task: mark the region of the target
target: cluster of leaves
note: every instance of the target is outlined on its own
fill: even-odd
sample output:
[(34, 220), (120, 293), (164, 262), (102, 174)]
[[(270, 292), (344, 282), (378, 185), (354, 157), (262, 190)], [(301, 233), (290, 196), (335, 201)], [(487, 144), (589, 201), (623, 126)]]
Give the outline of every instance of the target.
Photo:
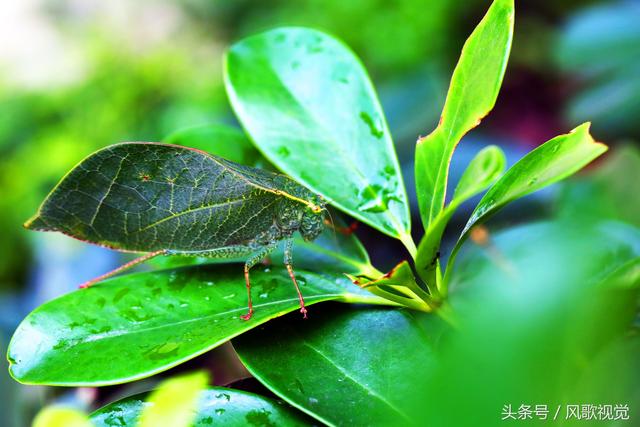
[[(347, 47), (325, 33), (301, 28), (281, 28), (244, 39), (230, 48), (225, 60), (225, 79), (229, 99), (250, 140), (239, 131), (218, 127), (193, 128), (170, 136), (170, 142), (192, 146), (248, 165), (273, 165), (323, 197), (337, 209), (404, 243), (410, 257), (385, 275), (372, 266), (366, 252), (354, 235), (332, 237), (329, 230), (313, 243), (299, 243), (297, 276), (308, 304), (330, 301), (391, 306), (379, 308), (325, 304), (311, 312), (310, 322), (276, 320), (261, 328), (256, 326), (298, 309), (284, 268), (270, 267), (251, 275), (257, 300), (255, 316), (248, 323), (237, 319), (246, 304), (242, 274), (237, 266), (213, 265), (207, 259), (177, 260), (178, 264), (198, 264), (121, 276), (50, 301), (33, 311), (17, 328), (9, 348), (10, 372), (18, 381), (29, 384), (99, 386), (133, 381), (169, 369), (231, 339), (243, 363), (256, 378), (288, 403), (325, 424), (411, 424), (419, 413), (443, 424), (445, 416), (461, 416), (446, 410), (463, 380), (471, 376), (463, 356), (475, 352), (478, 363), (517, 370), (532, 364), (533, 351), (515, 355), (515, 348), (530, 348), (525, 338), (495, 325), (520, 325), (532, 335), (541, 334), (536, 325), (551, 321), (541, 314), (572, 298), (593, 294), (628, 313), (629, 298), (615, 299), (606, 292), (611, 282), (631, 293), (630, 281), (637, 284), (638, 249), (626, 230), (596, 227), (585, 237), (563, 224), (540, 224), (494, 237), (488, 262), (483, 253), (471, 253), (463, 263), (453, 263), (468, 234), (508, 203), (575, 173), (607, 149), (591, 138), (587, 124), (542, 144), (504, 173), (505, 159), (499, 147), (486, 147), (469, 163), (449, 202), (445, 203), (450, 160), (460, 139), (493, 108), (501, 84), (511, 44), (514, 18), (513, 0), (496, 0), (466, 43), (454, 72), (439, 127), (416, 144), (416, 187), (425, 234), (417, 246), (412, 239), (407, 195), (389, 131), (373, 87), (361, 63)], [(440, 243), (448, 222), (461, 203), (486, 189), (446, 263), (442, 262)], [(580, 336), (568, 343), (581, 358), (564, 356), (539, 368), (585, 367), (576, 361), (593, 356), (595, 344), (612, 341), (605, 333), (593, 340)], [(486, 343), (492, 340), (518, 363), (504, 365)], [(523, 391), (510, 383), (495, 393), (494, 398), (512, 399)], [(515, 321), (534, 296), (537, 306), (526, 321)], [(587, 300), (572, 321), (587, 319), (593, 300)], [(476, 293), (448, 293), (451, 287), (475, 284)], [(539, 265), (551, 266), (557, 258), (567, 269), (550, 268), (539, 277)], [(540, 250), (546, 238), (558, 244), (554, 251)], [(497, 405), (484, 394), (484, 413)], [(552, 399), (566, 397), (562, 389), (541, 398)], [(618, 337), (627, 325), (622, 320), (614, 329)], [(536, 345), (548, 345), (548, 337), (539, 336)], [(602, 239), (608, 243), (602, 250), (592, 243)], [(587, 269), (579, 262), (585, 255), (591, 260)], [(539, 298), (541, 290), (559, 299)], [(440, 348), (440, 337), (447, 336), (448, 346)], [(469, 328), (465, 334), (455, 333), (456, 326)], [(483, 376), (484, 384), (496, 379)], [(505, 291), (515, 281), (518, 288)], [(515, 254), (505, 261), (504, 253)]]

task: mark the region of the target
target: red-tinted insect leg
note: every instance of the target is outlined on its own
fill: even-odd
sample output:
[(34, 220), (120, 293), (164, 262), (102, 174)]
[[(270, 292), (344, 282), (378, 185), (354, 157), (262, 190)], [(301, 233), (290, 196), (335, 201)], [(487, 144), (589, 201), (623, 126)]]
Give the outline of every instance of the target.
[(305, 307), (305, 303), (294, 274), (292, 266), (289, 264), (287, 264), (286, 267), (291, 278), (293, 282), (297, 292), (300, 304), (300, 311), (303, 315), (303, 318), (307, 319), (307, 311)]
[(253, 312), (252, 300), (251, 295), (251, 288), (249, 274), (249, 266), (245, 264), (244, 271), (245, 280), (246, 284), (248, 300), (248, 310), (247, 314), (243, 315), (240, 316), (242, 320), (248, 321), (247, 320), (251, 319)]
[(107, 273), (83, 283), (78, 288), (87, 288), (98, 282), (104, 280), (146, 261), (159, 255), (163, 255), (167, 253), (166, 249), (157, 251), (146, 254), (127, 263)]

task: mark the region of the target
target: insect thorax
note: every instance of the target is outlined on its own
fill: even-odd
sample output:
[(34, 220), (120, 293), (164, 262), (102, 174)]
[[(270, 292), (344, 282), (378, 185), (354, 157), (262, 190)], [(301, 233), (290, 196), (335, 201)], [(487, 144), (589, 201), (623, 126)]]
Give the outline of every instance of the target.
[(308, 205), (288, 198), (283, 198), (279, 204), (276, 222), (284, 234), (291, 233), (298, 230), (304, 239), (308, 241), (315, 240), (323, 230), (324, 226), (324, 211), (323, 207), (324, 203), (320, 197), (307, 189), (292, 181), (285, 183), (285, 187), (289, 193), (299, 198), (308, 202)]

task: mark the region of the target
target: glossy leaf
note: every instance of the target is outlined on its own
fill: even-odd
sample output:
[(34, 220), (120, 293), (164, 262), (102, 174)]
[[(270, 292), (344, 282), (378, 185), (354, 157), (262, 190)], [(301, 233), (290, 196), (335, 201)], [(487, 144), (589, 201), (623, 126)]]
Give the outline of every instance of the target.
[(432, 290), (437, 288), (440, 280), (439, 273), (439, 252), (441, 240), (446, 227), (452, 216), (461, 204), (483, 191), (496, 181), (503, 172), (506, 164), (506, 157), (500, 148), (496, 146), (488, 146), (480, 151), (472, 160), (463, 174), (454, 192), (452, 199), (445, 209), (436, 216), (420, 243), (416, 260), (416, 269)]
[(352, 216), (391, 236), (401, 239), (409, 249), (414, 246), (409, 236), (410, 219), (406, 192), (388, 127), (373, 87), (362, 65), (354, 54), (338, 40), (318, 31), (302, 28), (281, 28), (244, 39), (231, 47), (226, 56), (225, 80), (230, 101), (240, 121), (256, 145), (274, 165), (312, 190), (324, 196), (330, 203)]
[(485, 221), (502, 207), (508, 203), (563, 179), (578, 171), (607, 150), (606, 146), (595, 141), (589, 133), (589, 123), (580, 126), (569, 133), (555, 137), (529, 153), (509, 169), (502, 177), (483, 197), (474, 210), (461, 235), (447, 264), (451, 266), (459, 248), (466, 238), (469, 231), (472, 227)]
[[(25, 225), (29, 229), (43, 231), (58, 231), (81, 240), (120, 250), (146, 252), (169, 250), (173, 253), (206, 253), (210, 256), (225, 258), (256, 252), (256, 246), (267, 245), (285, 237), (284, 229), (305, 231), (299, 219), (297, 224), (291, 223), (292, 212), (308, 215), (314, 220), (311, 234), (321, 231), (323, 226), (318, 197), (286, 176), (238, 164), (198, 150), (163, 144), (149, 143), (124, 143), (110, 146), (90, 155), (64, 177), (42, 204), (37, 215)], [(287, 226), (276, 227), (276, 221)]]
[[(194, 427), (204, 427), (214, 425), (232, 426), (243, 427), (248, 425), (263, 426), (301, 426), (308, 425), (308, 420), (301, 413), (278, 402), (252, 393), (220, 387), (213, 387), (201, 392), (193, 424)], [(91, 415), (91, 420), (96, 427), (134, 426), (141, 412), (154, 404), (146, 401), (147, 395), (143, 394), (129, 397), (105, 406)]]
[(456, 146), (464, 135), (479, 124), (482, 118), (486, 116), (495, 104), (505, 71), (511, 46), (513, 32), (514, 8), (513, 0), (495, 0), (485, 16), (465, 43), (458, 63), (454, 71), (439, 125), (431, 134), (417, 141), (415, 166), (416, 188), (424, 229), (429, 229), (444, 207), (450, 161)]
[(151, 393), (147, 400), (148, 404), (142, 409), (137, 423), (138, 427), (190, 427), (195, 415), (199, 397), (208, 384), (208, 375), (203, 371), (166, 379)]
[(422, 377), (421, 373), (432, 369), (435, 363), (432, 338), (436, 331), (425, 326), (425, 319), (433, 322), (433, 315), (419, 315), (415, 312), (395, 309), (340, 310), (336, 307), (303, 323), (289, 317), (270, 323), (263, 329), (253, 332), (233, 341), (235, 347), (248, 370), (281, 398), (319, 420), (331, 425), (412, 425), (416, 423), (407, 400), (407, 392), (420, 395), (426, 385), (417, 379)]
[[(72, 385), (102, 385), (128, 382), (155, 374), (197, 356), (258, 325), (288, 312), (298, 310), (298, 300), (287, 271), (282, 268), (274, 268), (269, 271), (251, 271), (255, 313), (250, 321), (243, 321), (238, 317), (246, 312), (247, 299), (241, 265), (225, 266), (202, 266), (121, 276), (102, 282), (87, 289), (79, 290), (43, 304), (27, 316), (16, 330), (10, 344), (8, 354), (11, 375), (18, 381), (31, 384)], [(342, 274), (320, 275), (297, 269), (296, 274), (307, 305), (329, 300), (365, 303), (386, 303), (377, 297), (354, 286)], [(321, 311), (312, 309), (308, 310), (311, 318)]]
[(234, 162), (249, 166), (261, 166), (264, 162), (263, 158), (243, 132), (230, 126), (215, 124), (213, 125), (203, 125), (186, 128), (175, 132), (164, 138), (163, 142), (198, 149)]

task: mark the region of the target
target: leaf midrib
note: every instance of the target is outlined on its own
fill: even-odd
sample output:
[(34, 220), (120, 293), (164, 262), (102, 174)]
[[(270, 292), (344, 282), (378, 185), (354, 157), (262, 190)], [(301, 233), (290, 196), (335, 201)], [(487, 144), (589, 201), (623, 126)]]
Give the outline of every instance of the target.
[[(347, 165), (354, 171), (364, 189), (374, 198), (379, 199), (379, 195), (371, 189), (372, 184), (361, 170), (357, 166), (353, 161), (350, 156), (346, 155), (340, 144), (338, 144), (333, 131), (329, 128), (313, 114), (310, 111), (290, 89), (285, 83), (276, 70), (270, 61), (266, 61), (266, 65), (270, 70), (272, 75), (280, 85), (291, 97), (301, 109), (307, 117), (311, 118), (313, 122), (318, 123), (321, 130), (327, 135), (331, 135), (333, 137), (325, 139), (325, 142), (329, 142), (334, 149), (342, 154), (342, 158), (346, 160)], [(401, 222), (391, 211), (387, 205), (383, 215), (388, 218), (393, 226), (396, 232), (400, 231), (399, 235), (407, 232), (404, 227), (400, 226)], [(357, 212), (357, 216), (366, 221), (366, 215), (362, 215), (355, 209), (349, 209), (341, 203), (332, 199), (331, 202), (352, 214)], [(390, 134), (387, 123), (382, 118), (386, 128), (385, 137), (385, 143), (389, 149)], [(404, 182), (399, 173), (398, 175), (399, 181), (398, 185), (404, 189)], [(396, 157), (391, 159), (395, 163), (396, 171), (400, 170)], [(406, 205), (407, 196), (405, 192), (400, 192), (404, 199), (403, 205)], [(287, 168), (285, 164), (283, 168), (286, 172)], [(366, 87), (370, 93), (371, 87)], [(380, 105), (375, 105), (380, 109)], [(311, 186), (316, 191), (315, 186)]]
[(379, 400), (399, 415), (401, 416), (411, 423), (412, 423), (411, 418), (386, 399), (371, 388), (367, 387), (352, 376), (345, 369), (341, 367), (319, 349), (311, 344), (307, 340), (303, 340), (302, 344), (315, 352), (333, 366), (338, 371), (355, 384), (367, 392), (369, 395), (374, 397)]

